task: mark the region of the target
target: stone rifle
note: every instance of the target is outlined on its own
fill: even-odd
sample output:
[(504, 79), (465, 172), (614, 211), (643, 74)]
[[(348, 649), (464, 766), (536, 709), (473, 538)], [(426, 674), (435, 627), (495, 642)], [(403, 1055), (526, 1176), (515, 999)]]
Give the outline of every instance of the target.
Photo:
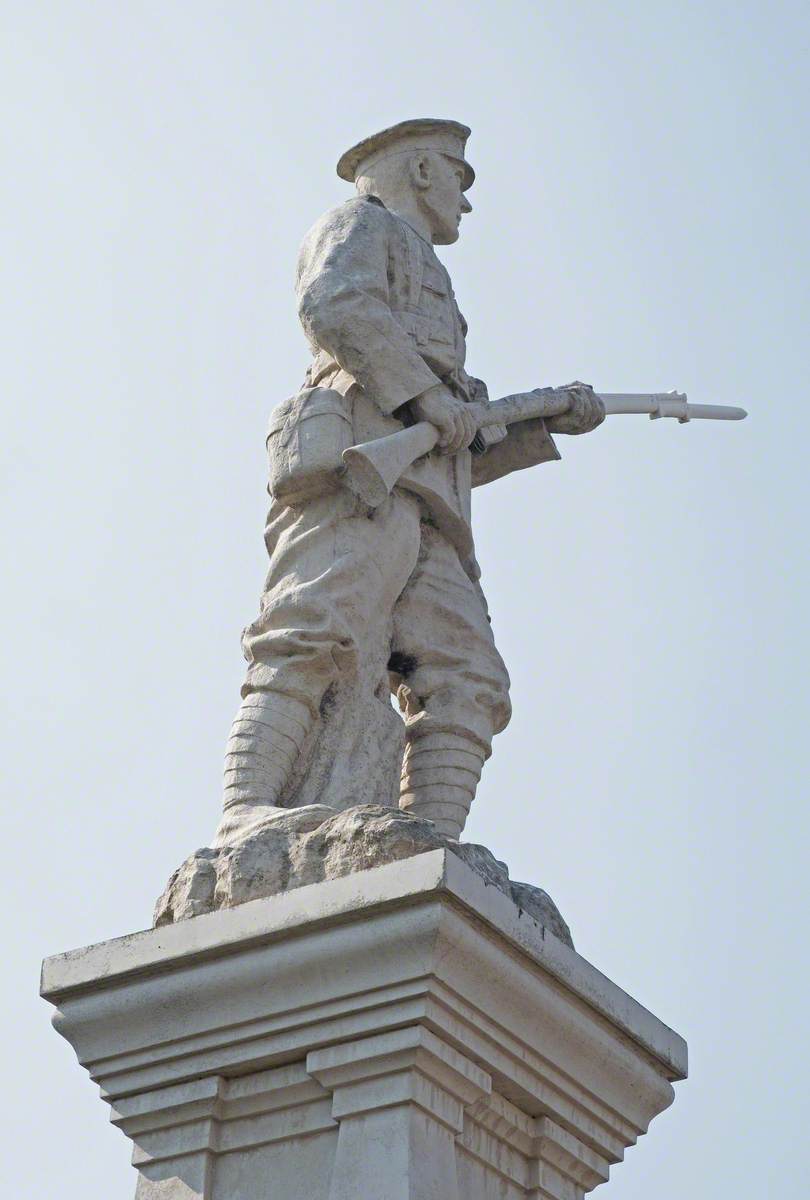
[[(434, 449), (441, 435), (433, 424), (423, 421), (389, 435), (346, 449), (342, 456), (348, 472), (349, 486), (370, 506), (377, 507), (387, 498), (395, 484), (414, 462)], [(688, 403), (686, 395), (675, 391), (667, 393), (599, 393), (607, 414), (648, 414), (651, 419), (671, 417), (683, 424), (693, 419), (742, 420), (748, 415), (743, 408)], [(479, 428), (496, 425), (506, 425), (525, 420), (551, 417), (565, 413), (570, 405), (570, 397), (566, 389), (547, 388), (508, 396), (492, 403), (474, 403), (470, 405)]]

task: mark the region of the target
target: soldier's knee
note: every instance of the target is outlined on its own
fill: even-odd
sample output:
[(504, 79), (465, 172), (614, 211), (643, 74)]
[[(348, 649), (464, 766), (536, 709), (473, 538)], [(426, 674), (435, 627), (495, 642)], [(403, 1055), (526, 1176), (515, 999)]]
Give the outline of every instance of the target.
[(504, 671), (504, 678), (490, 681), (483, 687), (480, 678), (474, 681), (461, 676), (438, 685), (436, 681), (421, 688), (401, 683), (397, 694), (405, 719), (409, 737), (421, 736), (425, 733), (442, 731), (470, 737), (480, 745), (488, 757), (491, 750), (492, 738), (506, 727), (512, 714), (508, 690), (509, 682)]
[(491, 709), (493, 721), (493, 734), (497, 734), (503, 731), (509, 723), (512, 713), (512, 708), (508, 688), (508, 679), (506, 686), (494, 700)]
[(312, 620), (295, 625), (273, 620), (260, 620), (246, 630), (242, 640), (243, 651), (248, 664), (247, 681), (254, 688), (278, 690), (293, 694), (297, 691), (315, 699), (316, 705), (327, 688), (339, 678), (356, 671), (360, 650), (350, 630), (341, 621), (325, 619), (320, 622)]

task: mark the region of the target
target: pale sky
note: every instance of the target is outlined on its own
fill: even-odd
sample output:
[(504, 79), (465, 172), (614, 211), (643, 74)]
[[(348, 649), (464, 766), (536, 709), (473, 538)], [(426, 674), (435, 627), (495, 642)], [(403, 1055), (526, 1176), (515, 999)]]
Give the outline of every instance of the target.
[(683, 389), (696, 402), (744, 405), (752, 415), (739, 426), (612, 418), (592, 437), (559, 440), (564, 459), (478, 491), (473, 518), (496, 637), (512, 676), (515, 715), (487, 767), (467, 832), (556, 899), (583, 954), (690, 1042), (691, 1078), (612, 1177), (611, 1200), (757, 1200), (800, 1195), (807, 1120), (807, 500), (810, 16), (804, 3), (686, 1), (406, 4), (182, 0), (0, 0), (3, 121), (2, 457), (3, 549), (6, 985), (2, 999), (7, 1069), (0, 1193), (20, 1199), (131, 1200), (135, 1185), (128, 1145), (36, 995), (41, 957), (144, 927), (172, 869), (210, 837), (217, 821), (223, 748), (243, 671), (238, 634), (255, 613), (263, 573), (264, 431), (270, 409), (299, 385), (308, 359), (291, 291), (296, 249), (311, 222), (351, 193), (333, 171), (340, 152), (364, 135), (408, 116), (449, 116), (473, 127), (468, 152), (478, 173), (460, 243), (442, 253), (469, 324), (469, 367), (498, 394), (581, 378), (603, 391)]

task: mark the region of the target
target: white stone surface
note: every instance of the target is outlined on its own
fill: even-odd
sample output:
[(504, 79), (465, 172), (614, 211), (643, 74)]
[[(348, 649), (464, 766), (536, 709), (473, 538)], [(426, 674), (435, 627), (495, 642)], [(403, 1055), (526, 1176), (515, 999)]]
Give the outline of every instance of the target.
[(347, 1200), (513, 1200), (576, 1200), (605, 1179), (609, 1168), (672, 1100), (672, 1083), (687, 1073), (684, 1041), (448, 851), (441, 850), (48, 959), (43, 966), (42, 992), (57, 1008), (54, 1020), (112, 1107), (112, 1118), (133, 1141), (139, 1200)]
[[(295, 273), (298, 313), (313, 354), (304, 387), (273, 412), (268, 435), (271, 505), (265, 533), (270, 562), (259, 614), (243, 633), (248, 668), (225, 762), (224, 817), (212, 845), (229, 846), (259, 813), (325, 804), (338, 811), (368, 805), (397, 805), (433, 822), (440, 833), (457, 838), (463, 829), (493, 738), (510, 720), (509, 677), (497, 650), (480, 586), (470, 518), (472, 487), (559, 457), (551, 433), (585, 433), (604, 418), (603, 404), (585, 384), (554, 393), (555, 406), (511, 427), (487, 421), (487, 387), (465, 369), (467, 326), (435, 247), (456, 242), (474, 174), (465, 156), (469, 128), (453, 121), (423, 119), (402, 123), (365, 139), (340, 159), (340, 177), (356, 184), (357, 194), (319, 219), (304, 239)], [(371, 506), (342, 457), (345, 450), (399, 433), (415, 419), (432, 435), (415, 460), (413, 452)], [(403, 717), (398, 719), (389, 703), (395, 692)]]
[(446, 847), (477, 872), (486, 883), (500, 890), (568, 945), (573, 945), (569, 928), (548, 894), (537, 886), (510, 880), (507, 867), (484, 847), (471, 843), (460, 843), (439, 833), (434, 824), (393, 807), (367, 806), (337, 812), (323, 805), (278, 809), (274, 814), (243, 823), (220, 847), (199, 849), (174, 872), (155, 909), (155, 925), (159, 926), (352, 873)]

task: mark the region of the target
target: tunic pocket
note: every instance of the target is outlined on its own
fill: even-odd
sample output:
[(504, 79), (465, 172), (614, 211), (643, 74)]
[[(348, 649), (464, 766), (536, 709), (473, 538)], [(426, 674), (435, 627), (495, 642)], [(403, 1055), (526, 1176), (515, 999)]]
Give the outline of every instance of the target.
[(446, 304), (436, 304), (436, 313), (401, 311), (394, 313), (396, 319), (415, 343), (420, 350), (426, 350), (432, 342), (452, 347), (454, 343), (452, 316)]

